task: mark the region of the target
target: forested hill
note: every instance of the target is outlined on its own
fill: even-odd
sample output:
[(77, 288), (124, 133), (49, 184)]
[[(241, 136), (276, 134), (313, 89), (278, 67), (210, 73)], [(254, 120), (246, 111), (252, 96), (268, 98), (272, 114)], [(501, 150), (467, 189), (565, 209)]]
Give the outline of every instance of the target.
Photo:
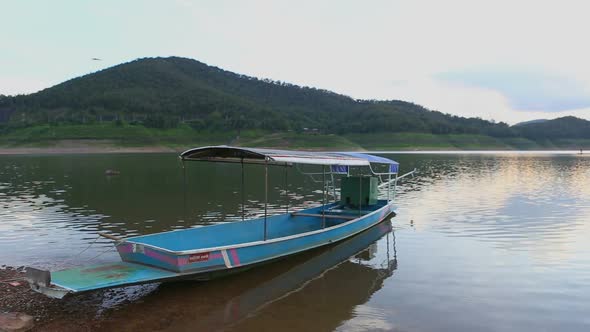
[(519, 135), (534, 140), (541, 140), (546, 139), (550, 140), (567, 138), (576, 139), (586, 139), (590, 138), (590, 121), (585, 120), (570, 116), (569, 116), (551, 120), (533, 121), (513, 127), (517, 129)]
[(0, 109), (11, 110), (11, 120), (28, 124), (49, 123), (83, 123), (116, 119), (139, 122), (149, 126), (173, 126), (180, 121), (189, 122), (193, 127), (214, 130), (227, 130), (259, 128), (275, 131), (313, 129), (326, 133), (357, 133), (381, 131), (394, 132), (422, 132), (438, 134), (455, 133), (474, 133), (498, 136), (511, 135), (511, 131), (506, 124), (495, 124), (481, 119), (456, 117), (428, 110), (418, 105), (397, 100), (387, 101), (357, 100), (328, 91), (240, 75), (185, 58), (171, 57), (139, 59), (71, 80), (33, 94), (2, 99)]
[[(354, 135), (372, 133), (419, 133), (427, 135), (471, 134), (506, 140), (523, 139), (535, 141), (569, 139), (590, 139), (590, 122), (571, 117), (545, 121), (531, 121), (511, 127), (504, 123), (495, 123), (476, 118), (463, 118), (429, 110), (416, 104), (395, 100), (386, 101), (358, 100), (332, 92), (237, 74), (187, 58), (170, 57), (140, 59), (67, 81), (33, 94), (12, 97), (0, 96), (0, 129), (35, 127), (41, 125), (79, 125), (108, 123), (127, 124), (155, 128), (174, 128), (189, 125), (193, 130), (215, 133), (262, 129), (266, 132), (311, 132), (323, 134)], [(65, 133), (65, 137), (81, 137)], [(579, 142), (569, 142), (574, 147)]]

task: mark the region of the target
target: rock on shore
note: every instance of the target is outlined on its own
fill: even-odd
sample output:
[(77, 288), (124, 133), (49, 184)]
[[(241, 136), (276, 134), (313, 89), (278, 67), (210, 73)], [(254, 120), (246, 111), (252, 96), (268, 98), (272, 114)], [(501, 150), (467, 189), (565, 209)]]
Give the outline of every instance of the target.
[(5, 332), (22, 332), (30, 330), (34, 324), (34, 318), (31, 316), (23, 313), (15, 312), (10, 313), (0, 313), (0, 331)]

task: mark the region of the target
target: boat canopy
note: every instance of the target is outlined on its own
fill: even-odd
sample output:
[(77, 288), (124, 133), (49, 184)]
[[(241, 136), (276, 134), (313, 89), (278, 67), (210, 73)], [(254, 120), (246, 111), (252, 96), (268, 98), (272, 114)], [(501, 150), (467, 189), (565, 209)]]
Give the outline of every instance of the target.
[(390, 165), (390, 170), (397, 172), (399, 163), (386, 158), (361, 153), (345, 152), (321, 152), (281, 150), (254, 148), (249, 148), (226, 146), (207, 146), (209, 147), (194, 148), (181, 153), (180, 157), (182, 160), (193, 161), (230, 162), (257, 163), (265, 163), (279, 165), (304, 164), (338, 166), (369, 166), (373, 163), (384, 164)]
[(393, 173), (397, 173), (399, 170), (399, 163), (390, 159), (383, 157), (368, 154), (355, 152), (341, 152), (340, 154), (346, 155), (354, 157), (361, 158), (366, 160), (370, 163), (381, 164), (389, 165), (389, 172)]

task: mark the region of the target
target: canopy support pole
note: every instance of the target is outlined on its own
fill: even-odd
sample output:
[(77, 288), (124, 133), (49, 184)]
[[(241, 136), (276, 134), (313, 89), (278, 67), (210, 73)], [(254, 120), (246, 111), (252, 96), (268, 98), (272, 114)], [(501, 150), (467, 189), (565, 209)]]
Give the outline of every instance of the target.
[(289, 211), (289, 204), (288, 187), (288, 168), (289, 167), (285, 166), (285, 196), (286, 212), (288, 215)]
[(323, 172), (323, 182), (322, 180), (323, 186), (323, 197), (322, 216), (322, 228), (325, 228), (326, 224), (325, 211), (327, 197), (326, 178), (326, 167), (324, 164), (322, 168)]
[(267, 239), (267, 216), (268, 196), (268, 159), (265, 164), (265, 195), (264, 214), (264, 241), (268, 240)]
[(244, 184), (245, 180), (244, 173), (244, 168), (243, 157), (241, 160), (241, 218), (243, 222), (245, 219), (245, 193), (244, 189), (245, 185)]
[(387, 201), (388, 203), (392, 200), (390, 198), (391, 192), (391, 173), (389, 173), (388, 176), (388, 180), (387, 197)]
[(181, 163), (183, 172), (183, 210), (184, 218), (185, 222), (186, 222), (188, 218), (187, 207), (188, 206), (187, 201), (187, 181), (186, 166), (184, 160), (181, 159)]
[(359, 175), (359, 217), (363, 216), (362, 215), (362, 173), (360, 177)]
[(392, 196), (393, 196), (392, 199), (395, 199), (396, 195), (397, 187), (398, 178), (398, 174), (396, 173), (395, 177), (393, 193)]
[(335, 179), (334, 174), (331, 170), (330, 174), (331, 176), (331, 181), (334, 201), (336, 204), (337, 200), (336, 194)]

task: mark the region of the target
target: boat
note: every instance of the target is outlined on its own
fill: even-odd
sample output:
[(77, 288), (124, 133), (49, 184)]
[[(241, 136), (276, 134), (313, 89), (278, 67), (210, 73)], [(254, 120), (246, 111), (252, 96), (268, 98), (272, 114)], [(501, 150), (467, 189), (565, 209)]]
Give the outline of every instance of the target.
[[(349, 320), (356, 306), (364, 304), (377, 291), (382, 288), (385, 280), (393, 276), (398, 266), (394, 232), (389, 218), (367, 230), (338, 243), (306, 252), (293, 259), (288, 259), (277, 264), (273, 269), (241, 281), (234, 279), (212, 285), (204, 293), (202, 288), (184, 284), (168, 285), (159, 289), (156, 296), (149, 295), (142, 298), (142, 302), (133, 307), (132, 312), (142, 312), (143, 326), (156, 326), (158, 321), (171, 314), (175, 317), (166, 330), (175, 331), (212, 331), (245, 330), (239, 325), (252, 316), (265, 315), (267, 309), (277, 302), (279, 307), (289, 307), (293, 310), (273, 310), (273, 319), (280, 320), (282, 315), (293, 317), (294, 310), (308, 321), (316, 322), (314, 330), (332, 330), (341, 322)], [(183, 299), (179, 304), (178, 291), (184, 291)], [(301, 299), (314, 305), (299, 306)], [(166, 310), (162, 312), (162, 303), (166, 303)], [(231, 291), (226, 289), (228, 283), (232, 285)], [(119, 330), (127, 330), (124, 324)], [(216, 299), (213, 304), (211, 300), (212, 295)], [(216, 298), (214, 294), (223, 294)]]
[[(204, 329), (217, 330), (210, 327), (219, 327), (219, 330), (225, 330), (237, 325), (242, 321), (260, 311), (276, 301), (282, 300), (298, 292), (305, 292), (311, 303), (323, 303), (330, 312), (332, 320), (337, 317), (337, 321), (345, 321), (356, 305), (364, 303), (378, 290), (382, 287), (384, 280), (392, 276), (398, 265), (394, 236), (389, 218), (367, 230), (323, 250), (311, 258), (281, 274), (228, 300), (219, 308), (200, 318), (198, 323), (191, 320), (192, 327), (196, 324)], [(387, 235), (386, 261), (372, 265), (368, 263), (374, 256), (374, 243)], [(322, 317), (311, 319), (313, 315), (322, 316), (325, 320), (325, 312), (311, 309), (305, 316), (310, 321), (322, 321)], [(338, 301), (326, 301), (325, 294), (338, 294), (342, 286), (350, 291), (338, 297)], [(322, 289), (326, 292), (317, 292), (311, 283), (322, 283)], [(171, 330), (182, 330), (184, 322), (178, 321)], [(327, 271), (331, 272), (330, 278), (326, 280), (321, 280)], [(392, 238), (391, 256), (389, 238), (390, 234)], [(192, 307), (187, 306), (188, 312)]]
[[(187, 150), (179, 155), (183, 167), (192, 162), (235, 163), (241, 164), (243, 181), (245, 164), (255, 164), (264, 167), (265, 202), (259, 218), (245, 219), (244, 208), (246, 202), (242, 201), (242, 221), (230, 222), (146, 235), (123, 238), (103, 233), (99, 234), (112, 239), (122, 261), (74, 268), (52, 272), (31, 267), (26, 269), (27, 279), (33, 290), (55, 298), (102, 289), (183, 279), (207, 280), (217, 276), (235, 272), (301, 252), (341, 241), (372, 227), (396, 212), (394, 202), (398, 180), (413, 174), (415, 170), (400, 176), (398, 163), (390, 159), (368, 154), (352, 152), (317, 152), (280, 150), (223, 146), (207, 146)], [(268, 171), (270, 167), (294, 168), (322, 183), (323, 200), (321, 205), (297, 211), (286, 206), (285, 214), (268, 215)], [(340, 182), (339, 199), (336, 186)]]

